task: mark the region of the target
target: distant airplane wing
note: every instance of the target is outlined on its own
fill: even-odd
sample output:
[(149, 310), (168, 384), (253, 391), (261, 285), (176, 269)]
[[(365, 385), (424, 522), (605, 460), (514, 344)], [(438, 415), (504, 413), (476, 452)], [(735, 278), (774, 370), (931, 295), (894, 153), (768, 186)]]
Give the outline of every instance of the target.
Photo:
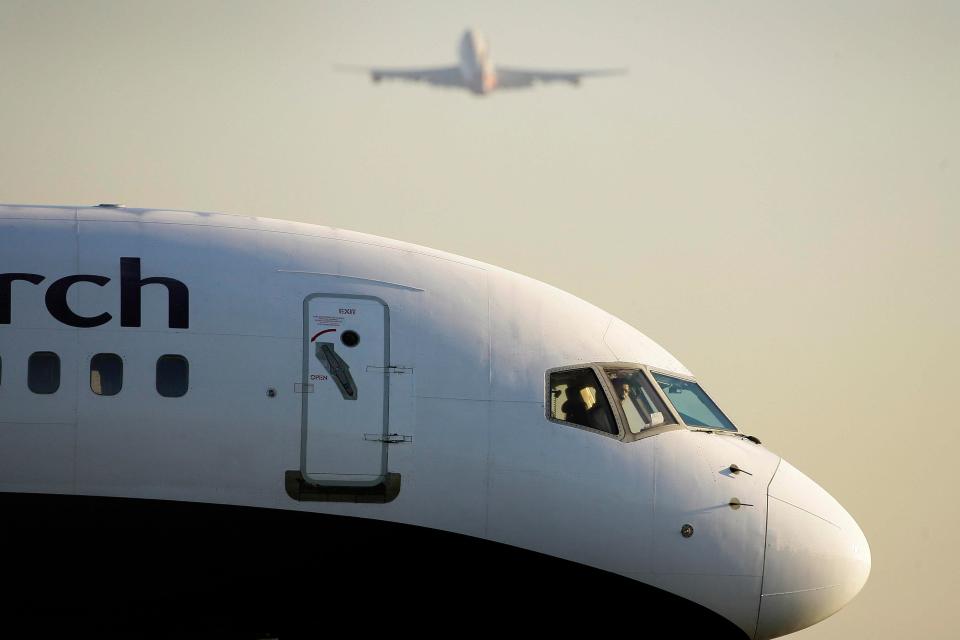
[(402, 80), (427, 83), (435, 86), (454, 87), (464, 87), (463, 77), (458, 66), (410, 69), (376, 68), (339, 65), (337, 69), (349, 71), (359, 71), (368, 73), (374, 82), (382, 80)]
[(621, 75), (626, 73), (626, 69), (606, 69), (566, 71), (525, 69), (497, 66), (496, 71), (498, 89), (523, 88), (530, 87), (537, 83), (563, 82), (578, 86), (582, 78), (602, 76)]

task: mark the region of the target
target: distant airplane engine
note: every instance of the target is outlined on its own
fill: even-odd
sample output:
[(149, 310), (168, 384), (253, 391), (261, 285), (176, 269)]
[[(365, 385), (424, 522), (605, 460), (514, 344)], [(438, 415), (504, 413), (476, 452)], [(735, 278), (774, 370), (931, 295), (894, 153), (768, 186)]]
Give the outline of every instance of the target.
[(494, 90), (497, 85), (497, 74), (493, 62), (488, 59), (483, 61), (483, 64), (481, 69), (482, 87), (482, 93), (488, 93)]

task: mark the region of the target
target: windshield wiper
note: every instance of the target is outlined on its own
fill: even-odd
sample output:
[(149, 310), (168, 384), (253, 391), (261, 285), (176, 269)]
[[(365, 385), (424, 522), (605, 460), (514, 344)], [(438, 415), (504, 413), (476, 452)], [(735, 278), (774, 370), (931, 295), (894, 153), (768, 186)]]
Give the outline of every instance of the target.
[(691, 430), (697, 432), (710, 433), (714, 433), (733, 436), (738, 436), (759, 445), (763, 443), (755, 436), (746, 434), (738, 431), (732, 431), (724, 429), (714, 429), (706, 428), (690, 427)]

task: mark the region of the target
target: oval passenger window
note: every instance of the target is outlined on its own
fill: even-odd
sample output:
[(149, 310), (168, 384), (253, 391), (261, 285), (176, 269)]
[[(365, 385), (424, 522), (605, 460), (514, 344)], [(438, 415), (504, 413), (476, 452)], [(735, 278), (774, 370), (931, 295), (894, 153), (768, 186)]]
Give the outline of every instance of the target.
[(60, 381), (60, 359), (58, 355), (52, 352), (35, 352), (30, 357), (28, 363), (28, 387), (34, 394), (53, 394), (59, 389)]
[(187, 359), (180, 355), (168, 355), (160, 356), (157, 362), (156, 373), (156, 385), (158, 393), (164, 397), (181, 397), (187, 393), (189, 382), (189, 365)]

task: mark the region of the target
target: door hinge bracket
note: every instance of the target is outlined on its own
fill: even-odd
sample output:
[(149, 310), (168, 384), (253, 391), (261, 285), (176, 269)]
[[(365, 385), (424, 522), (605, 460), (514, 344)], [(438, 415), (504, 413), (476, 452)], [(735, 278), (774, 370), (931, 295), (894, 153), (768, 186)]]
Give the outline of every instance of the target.
[(382, 372), (394, 374), (408, 374), (413, 372), (413, 368), (397, 365), (379, 366), (369, 365), (365, 368), (367, 372)]
[(383, 442), (389, 444), (399, 444), (412, 442), (412, 436), (394, 433), (390, 434), (363, 434), (364, 441)]

